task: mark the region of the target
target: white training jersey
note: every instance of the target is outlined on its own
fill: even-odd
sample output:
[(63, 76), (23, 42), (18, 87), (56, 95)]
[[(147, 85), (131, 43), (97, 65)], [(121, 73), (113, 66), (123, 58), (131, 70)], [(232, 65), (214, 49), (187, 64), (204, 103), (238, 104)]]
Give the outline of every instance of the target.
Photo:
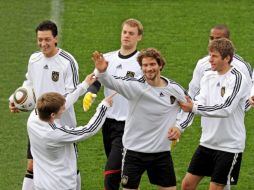
[[(200, 92), (195, 98), (193, 109), (192, 111), (196, 114), (201, 115), (201, 120), (202, 134), (200, 140), (200, 145), (208, 148), (234, 153), (239, 153), (244, 151), (246, 134), (244, 122), (245, 110), (245, 103), (248, 98), (249, 94), (249, 87), (246, 79), (244, 75), (235, 68), (233, 66), (228, 72), (223, 75), (219, 75), (216, 71), (207, 71), (201, 81), (200, 86), (201, 87)], [(182, 129), (187, 126), (181, 125)], [(184, 120), (185, 116), (181, 118)], [(189, 113), (185, 113), (186, 116)]]
[[(111, 75), (122, 77), (136, 77), (134, 78), (140, 77), (142, 72), (139, 64), (137, 61), (137, 57), (139, 53), (138, 51), (133, 52), (133, 53), (128, 56), (122, 56), (119, 51), (110, 52), (105, 54), (104, 55), (105, 59), (109, 62), (107, 70), (107, 72)], [(113, 97), (113, 101), (114, 103), (112, 107), (107, 113), (107, 118), (116, 119), (114, 120), (121, 121), (125, 121), (127, 117), (128, 109), (128, 101), (122, 95), (118, 94)], [(104, 93), (105, 97), (110, 95), (114, 93), (113, 91), (106, 87), (104, 87)]]
[[(28, 120), (27, 127), (29, 137), (31, 145), (31, 150), (33, 157), (33, 162), (34, 178), (33, 178), (35, 189), (42, 190), (76, 190), (77, 182), (77, 168), (76, 153), (74, 143), (79, 141), (84, 140), (92, 136), (98, 132), (105, 120), (108, 103), (103, 101), (98, 107), (96, 112), (87, 125), (78, 127), (73, 127), (65, 125), (64, 126), (57, 123), (50, 123), (40, 120), (35, 109), (33, 112), (32, 111)], [(76, 99), (70, 98), (72, 103), (77, 100), (80, 93), (79, 92), (75, 95), (79, 95), (74, 98)]]
[[(66, 96), (75, 89), (79, 82), (78, 71), (78, 65), (75, 59), (67, 52), (61, 49), (59, 49), (57, 54), (49, 58), (44, 56), (43, 52), (36, 52), (32, 54), (29, 60), (28, 66), (28, 70), (26, 74), (27, 80), (23, 82), (23, 86), (30, 86), (34, 88), (36, 98), (47, 92), (56, 92)], [(76, 126), (76, 119), (73, 105), (70, 105), (66, 110), (63, 115), (60, 121), (62, 125)]]
[(180, 85), (164, 77), (162, 77), (167, 83), (168, 85), (164, 87), (155, 87), (151, 86), (145, 81), (143, 77), (139, 79), (122, 77), (114, 77), (107, 73), (99, 73), (95, 69), (95, 73), (101, 83), (105, 86), (117, 92), (125, 97), (129, 102), (128, 115), (125, 124), (125, 128), (123, 136), (123, 147), (131, 150), (146, 153), (152, 153), (168, 151), (170, 150), (171, 141), (168, 140), (168, 129), (175, 126), (176, 118), (180, 108), (177, 102), (185, 97), (185, 91)]
[[(191, 81), (189, 84), (189, 88), (188, 93), (193, 99), (198, 92), (200, 88), (200, 83), (201, 79), (204, 75), (205, 71), (211, 70), (211, 65), (209, 61), (210, 56), (209, 55), (203, 58), (198, 61), (196, 66), (193, 72), (193, 76)], [(235, 54), (231, 63), (231, 65), (238, 69), (238, 70), (244, 74), (246, 79), (248, 83), (248, 85), (251, 85), (252, 81), (251, 83), (252, 70), (251, 65), (243, 60), (240, 56)]]

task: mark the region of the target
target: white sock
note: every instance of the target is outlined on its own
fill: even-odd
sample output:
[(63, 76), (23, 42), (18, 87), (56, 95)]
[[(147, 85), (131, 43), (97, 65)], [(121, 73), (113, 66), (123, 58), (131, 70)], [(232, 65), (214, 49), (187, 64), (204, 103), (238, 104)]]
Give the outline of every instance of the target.
[(230, 185), (226, 185), (223, 190), (230, 190)]
[(78, 170), (77, 177), (77, 186), (76, 190), (81, 190), (81, 179), (80, 172)]
[(33, 179), (32, 178), (24, 177), (22, 188), (22, 190), (34, 190), (34, 186)]

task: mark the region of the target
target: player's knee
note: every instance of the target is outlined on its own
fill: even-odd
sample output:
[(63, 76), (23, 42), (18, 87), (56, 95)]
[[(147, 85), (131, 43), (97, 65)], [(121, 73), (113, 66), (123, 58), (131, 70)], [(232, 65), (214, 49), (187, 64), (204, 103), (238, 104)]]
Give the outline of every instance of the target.
[(33, 172), (33, 160), (31, 159), (29, 159), (27, 163), (27, 170)]
[(192, 190), (193, 188), (191, 183), (187, 180), (185, 179), (187, 178), (184, 178), (181, 185), (181, 189), (184, 190)]

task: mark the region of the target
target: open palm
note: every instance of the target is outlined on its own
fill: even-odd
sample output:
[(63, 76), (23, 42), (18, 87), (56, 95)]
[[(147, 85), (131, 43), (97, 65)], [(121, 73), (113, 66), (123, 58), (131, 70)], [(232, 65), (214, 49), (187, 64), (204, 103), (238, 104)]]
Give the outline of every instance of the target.
[(94, 53), (93, 51), (92, 57), (92, 61), (93, 59), (96, 68), (100, 73), (105, 72), (108, 66), (108, 63), (105, 59), (102, 54), (97, 51), (95, 51)]

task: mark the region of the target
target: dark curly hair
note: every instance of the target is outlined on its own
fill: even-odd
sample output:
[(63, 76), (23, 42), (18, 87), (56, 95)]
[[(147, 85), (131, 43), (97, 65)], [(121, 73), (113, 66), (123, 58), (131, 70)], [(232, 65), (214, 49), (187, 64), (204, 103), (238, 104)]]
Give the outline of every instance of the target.
[(142, 49), (137, 58), (137, 60), (140, 66), (142, 66), (142, 62), (143, 58), (147, 57), (154, 58), (157, 62), (160, 67), (161, 65), (161, 69), (160, 69), (161, 71), (166, 63), (165, 59), (164, 58), (158, 50), (154, 48), (148, 48), (146, 49)]

